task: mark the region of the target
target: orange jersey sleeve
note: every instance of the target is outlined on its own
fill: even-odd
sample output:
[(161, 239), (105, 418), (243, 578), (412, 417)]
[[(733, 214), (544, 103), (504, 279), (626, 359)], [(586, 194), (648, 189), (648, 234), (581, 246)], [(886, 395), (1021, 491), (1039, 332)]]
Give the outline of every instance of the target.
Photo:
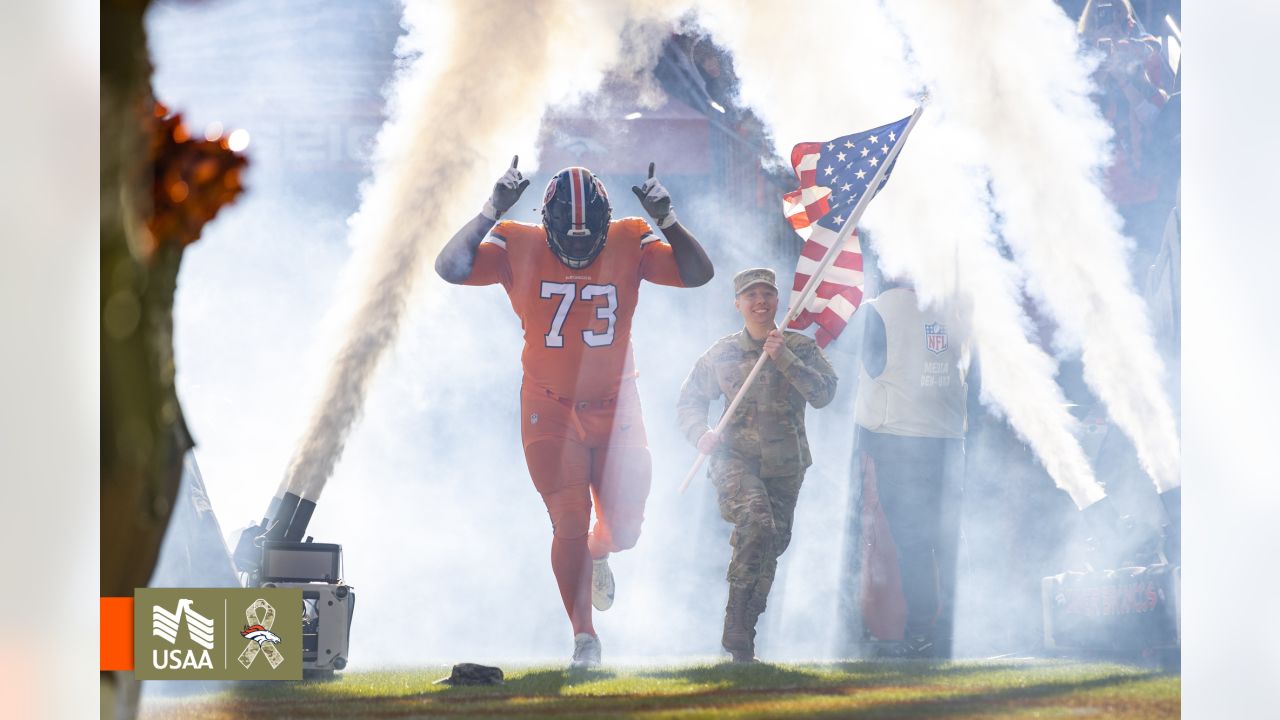
[(670, 245), (662, 240), (654, 231), (648, 222), (638, 217), (628, 217), (616, 222), (610, 232), (626, 238), (625, 243), (638, 243), (640, 249), (639, 262), (639, 278), (661, 285), (680, 287), (684, 287)]
[(510, 292), (512, 277), (511, 268), (503, 226), (510, 224), (504, 221), (495, 226), (477, 248), (476, 255), (471, 272), (463, 284), (477, 286), (499, 283)]
[(668, 243), (657, 238), (654, 234), (650, 233), (647, 239), (642, 241), (640, 265), (640, 275), (642, 279), (661, 285), (676, 287), (685, 287), (671, 247)]

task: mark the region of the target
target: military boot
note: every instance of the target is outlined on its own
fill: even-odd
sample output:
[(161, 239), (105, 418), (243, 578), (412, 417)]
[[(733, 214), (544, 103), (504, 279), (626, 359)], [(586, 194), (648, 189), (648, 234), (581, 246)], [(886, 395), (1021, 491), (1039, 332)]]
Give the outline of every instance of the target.
[(746, 604), (746, 611), (744, 615), (746, 625), (754, 649), (754, 642), (757, 632), (757, 624), (766, 607), (766, 598), (759, 597), (760, 593), (758, 586), (754, 593), (748, 600)]
[(750, 593), (750, 586), (731, 585), (726, 609), (722, 642), (722, 647), (730, 653), (734, 662), (755, 662), (754, 651), (754, 622), (749, 622), (748, 600)]

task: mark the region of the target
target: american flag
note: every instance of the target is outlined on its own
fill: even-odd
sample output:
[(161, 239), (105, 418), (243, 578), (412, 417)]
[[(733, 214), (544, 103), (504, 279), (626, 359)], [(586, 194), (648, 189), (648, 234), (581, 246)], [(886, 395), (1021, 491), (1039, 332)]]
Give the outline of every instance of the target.
[[(793, 308), (800, 294), (864, 194), (875, 194), (887, 181), (892, 168), (887, 169), (878, 187), (872, 190), (871, 181), (880, 166), (900, 141), (910, 120), (909, 116), (896, 122), (864, 132), (840, 137), (825, 143), (799, 143), (792, 151), (792, 163), (800, 182), (800, 188), (783, 196), (784, 214), (805, 242), (798, 262), (791, 298)], [(816, 341), (824, 348), (839, 335), (862, 300), (863, 268), (860, 246), (856, 231), (825, 272), (816, 289), (789, 327), (800, 331), (817, 322)]]

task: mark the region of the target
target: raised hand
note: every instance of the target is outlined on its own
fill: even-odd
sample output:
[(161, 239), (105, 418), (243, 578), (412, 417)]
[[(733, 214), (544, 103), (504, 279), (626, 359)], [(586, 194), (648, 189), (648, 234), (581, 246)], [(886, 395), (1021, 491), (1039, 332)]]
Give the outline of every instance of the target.
[(517, 168), (518, 164), (518, 155), (514, 155), (510, 166), (494, 185), (491, 197), (486, 203), (482, 211), (483, 216), (495, 221), (508, 211), (518, 200), (531, 181), (524, 177)]
[(648, 177), (642, 185), (632, 187), (632, 191), (640, 201), (646, 212), (657, 224), (659, 228), (666, 229), (676, 222), (676, 218), (669, 193), (655, 177), (655, 165), (652, 161), (649, 165)]

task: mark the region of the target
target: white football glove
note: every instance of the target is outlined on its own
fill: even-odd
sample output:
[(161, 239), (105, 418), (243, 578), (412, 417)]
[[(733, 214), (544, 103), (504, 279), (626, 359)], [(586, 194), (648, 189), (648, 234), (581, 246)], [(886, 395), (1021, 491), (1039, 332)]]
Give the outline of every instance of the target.
[(654, 176), (655, 165), (651, 162), (649, 166), (649, 176), (642, 185), (632, 187), (633, 192), (640, 201), (645, 210), (661, 229), (665, 229), (674, 224), (677, 220), (668, 191)]
[(531, 181), (524, 177), (517, 168), (519, 155), (515, 155), (511, 165), (504, 174), (495, 184), (490, 199), (486, 201), (481, 211), (481, 215), (495, 222), (515, 204)]

